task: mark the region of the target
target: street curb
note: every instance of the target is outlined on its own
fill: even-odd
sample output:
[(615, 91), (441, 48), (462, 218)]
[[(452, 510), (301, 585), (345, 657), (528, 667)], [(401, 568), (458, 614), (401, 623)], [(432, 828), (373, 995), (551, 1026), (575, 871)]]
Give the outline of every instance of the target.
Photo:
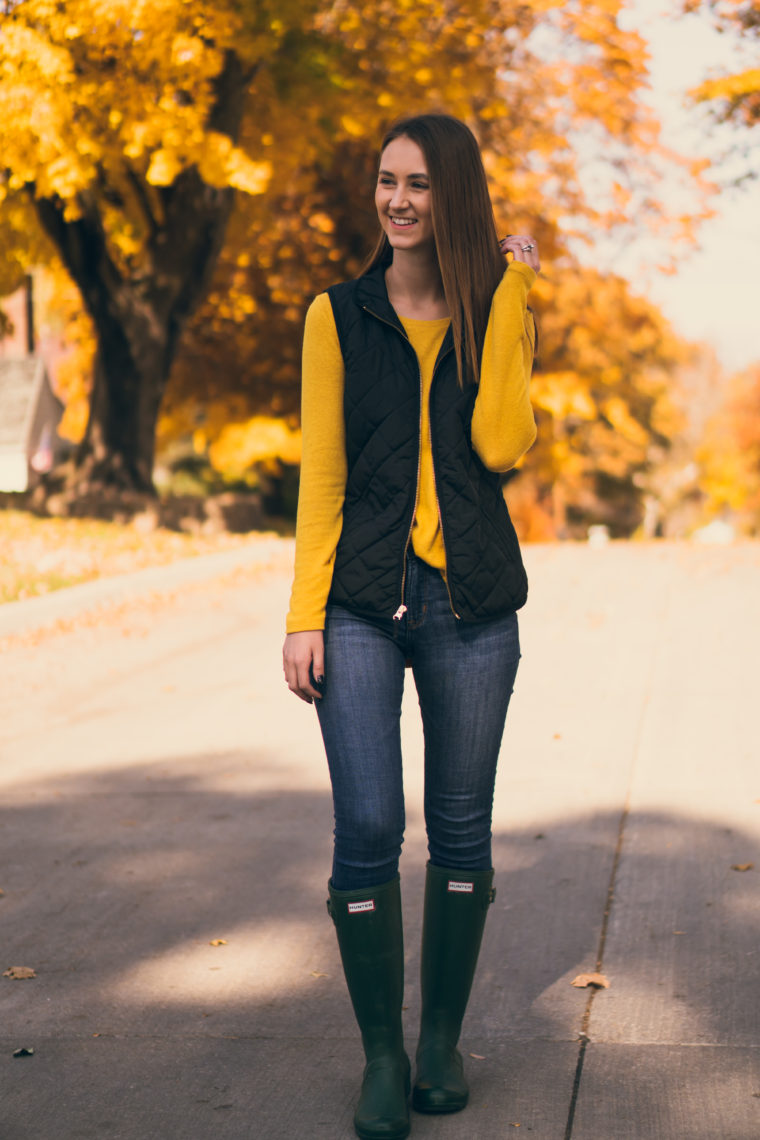
[(6, 603), (0, 607), (0, 637), (37, 630), (54, 624), (62, 619), (71, 618), (105, 605), (117, 605), (145, 594), (163, 592), (187, 585), (210, 580), (240, 569), (268, 565), (275, 557), (293, 550), (293, 540), (276, 537), (259, 538), (249, 545), (179, 560), (165, 565), (150, 567), (131, 573), (99, 579), (62, 589), (43, 596)]

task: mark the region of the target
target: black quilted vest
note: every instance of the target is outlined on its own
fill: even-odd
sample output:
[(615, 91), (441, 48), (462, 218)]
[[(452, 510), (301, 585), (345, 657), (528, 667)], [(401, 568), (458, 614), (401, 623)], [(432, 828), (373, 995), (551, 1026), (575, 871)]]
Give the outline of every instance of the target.
[[(416, 502), (420, 440), (420, 376), (417, 356), (387, 296), (382, 265), (363, 277), (328, 289), (345, 366), (344, 407), (348, 472), (342, 530), (337, 549), (330, 600), (367, 617), (393, 618), (404, 601), (405, 555), (409, 544)], [(458, 384), (452, 333), (449, 327), (437, 358), (430, 395), (431, 435), (435, 478), (446, 557), (446, 577), (454, 613), (464, 621), (478, 621), (513, 612), (527, 601), (527, 581), (514, 528), (503, 497), (499, 475), (486, 469), (470, 443), (470, 424), (477, 387), (469, 383), (463, 390)]]

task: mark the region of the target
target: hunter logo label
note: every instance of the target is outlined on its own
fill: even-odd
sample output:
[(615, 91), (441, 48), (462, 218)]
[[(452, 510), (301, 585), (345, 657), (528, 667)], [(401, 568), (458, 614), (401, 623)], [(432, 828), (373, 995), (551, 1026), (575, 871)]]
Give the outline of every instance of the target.
[(373, 899), (359, 902), (351, 902), (347, 904), (349, 914), (353, 914), (371, 911), (375, 911), (375, 903)]
[(448, 883), (448, 892), (459, 893), (473, 893), (474, 888), (474, 884), (470, 882), (451, 880)]

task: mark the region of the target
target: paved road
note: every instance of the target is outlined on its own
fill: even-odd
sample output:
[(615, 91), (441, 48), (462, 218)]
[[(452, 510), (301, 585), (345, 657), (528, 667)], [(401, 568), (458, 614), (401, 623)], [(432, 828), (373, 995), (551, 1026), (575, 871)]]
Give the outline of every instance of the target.
[[(0, 1138), (8, 1140), (348, 1140), (361, 1058), (324, 903), (331, 830), (329, 790), (313, 711), (287, 694), (278, 664), (291, 549), (285, 541), (223, 578), (166, 573), (146, 594), (99, 596), (96, 615), (63, 599), (55, 629), (34, 633), (34, 612), (0, 643), (0, 967), (33, 967), (34, 980), (0, 979)], [(498, 889), (463, 1038), (473, 1092), (469, 1110), (451, 1118), (414, 1118), (413, 1137), (476, 1140), (529, 1135), (547, 1140), (756, 1140), (760, 1135), (760, 776), (757, 718), (760, 547), (612, 546), (599, 550), (576, 546), (528, 548), (532, 598), (522, 616), (523, 661), (503, 749), (494, 821)], [(417, 973), (424, 842), (421, 819), (421, 739), (411, 691), (405, 713), (409, 828), (402, 870), (406, 911), (410, 1048), (418, 1014)], [(601, 968), (610, 988), (592, 993), (569, 984), (578, 973)], [(35, 1048), (33, 1057), (12, 1058), (21, 1045)]]

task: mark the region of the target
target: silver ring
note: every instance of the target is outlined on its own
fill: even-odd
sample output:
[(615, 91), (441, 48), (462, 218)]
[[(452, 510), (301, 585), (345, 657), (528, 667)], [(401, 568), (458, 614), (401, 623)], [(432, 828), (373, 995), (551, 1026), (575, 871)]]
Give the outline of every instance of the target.
[(522, 246), (521, 249), (524, 252), (528, 252), (533, 250), (534, 248), (534, 244), (529, 244)]

